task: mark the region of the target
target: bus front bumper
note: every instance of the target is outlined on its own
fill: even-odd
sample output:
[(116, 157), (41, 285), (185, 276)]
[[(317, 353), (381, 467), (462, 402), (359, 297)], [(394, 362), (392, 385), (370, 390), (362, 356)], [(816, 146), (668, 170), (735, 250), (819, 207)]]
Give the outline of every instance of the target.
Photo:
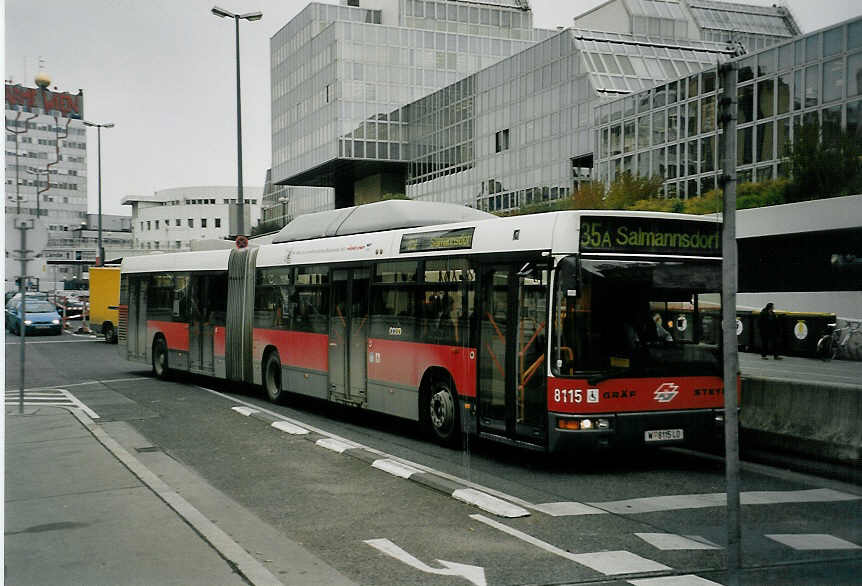
[(550, 412), (548, 418), (548, 451), (553, 452), (571, 452), (597, 450), (617, 447), (624, 448), (659, 447), (669, 445), (705, 446), (714, 444), (722, 439), (724, 420), (722, 409), (698, 409), (700, 410), (576, 415)]

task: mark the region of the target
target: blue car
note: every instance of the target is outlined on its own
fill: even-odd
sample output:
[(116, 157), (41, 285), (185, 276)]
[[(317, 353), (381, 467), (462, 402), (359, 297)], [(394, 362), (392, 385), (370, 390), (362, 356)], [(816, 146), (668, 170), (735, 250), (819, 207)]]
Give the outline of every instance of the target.
[(52, 303), (42, 300), (28, 299), (26, 305), (26, 316), (22, 317), (20, 300), (13, 300), (7, 305), (5, 315), (6, 327), (12, 332), (21, 335), (22, 320), (26, 330), (27, 335), (38, 333), (47, 333), (58, 335), (62, 333), (61, 317)]

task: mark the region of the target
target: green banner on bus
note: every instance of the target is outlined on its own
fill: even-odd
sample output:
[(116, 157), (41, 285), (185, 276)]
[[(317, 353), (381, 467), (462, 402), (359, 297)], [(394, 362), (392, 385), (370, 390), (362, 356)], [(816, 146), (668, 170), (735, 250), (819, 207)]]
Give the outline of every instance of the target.
[(581, 252), (601, 252), (643, 254), (678, 254), (690, 256), (705, 256), (716, 257), (721, 256), (721, 224), (717, 223), (659, 218), (633, 218), (617, 216), (598, 217), (590, 216), (581, 216), (580, 248)]
[(406, 234), (402, 236), (400, 247), (400, 253), (422, 252), (461, 249), (468, 249), (472, 247), (474, 228), (466, 228), (410, 234)]

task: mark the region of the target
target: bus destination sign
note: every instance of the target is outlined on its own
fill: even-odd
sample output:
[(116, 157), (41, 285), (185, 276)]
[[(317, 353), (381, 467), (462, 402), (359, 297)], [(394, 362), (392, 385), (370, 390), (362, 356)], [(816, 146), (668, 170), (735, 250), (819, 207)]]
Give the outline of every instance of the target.
[(598, 252), (644, 254), (678, 254), (692, 256), (712, 256), (717, 257), (721, 255), (721, 224), (717, 223), (656, 218), (633, 218), (614, 216), (601, 217), (581, 216), (580, 248), (582, 252)]
[(472, 247), (474, 227), (410, 234), (402, 235), (400, 253), (425, 252), (447, 250), (468, 249)]

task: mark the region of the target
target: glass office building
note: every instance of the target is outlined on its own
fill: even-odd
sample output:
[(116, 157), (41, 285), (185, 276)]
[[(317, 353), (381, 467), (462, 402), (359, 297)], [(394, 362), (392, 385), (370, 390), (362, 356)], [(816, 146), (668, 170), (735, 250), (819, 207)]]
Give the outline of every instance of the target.
[[(826, 135), (844, 129), (862, 140), (862, 19), (854, 19), (736, 59), (739, 67), (737, 92), (738, 106), (737, 169), (739, 182), (766, 180), (787, 175), (786, 149), (800, 126), (807, 123), (818, 123)], [(609, 184), (620, 172), (630, 171), (638, 175), (659, 175), (665, 178), (664, 189), (667, 196), (689, 197), (701, 194), (716, 187), (721, 165), (719, 145), (722, 135), (716, 122), (716, 95), (721, 91), (715, 69), (708, 69), (599, 106), (595, 110), (596, 128), (594, 132), (599, 180)]]
[(574, 18), (575, 28), (616, 32), (669, 40), (687, 39), (740, 44), (748, 53), (799, 35), (800, 31), (788, 9), (779, 5), (761, 6), (712, 0), (609, 0)]
[(474, 2), (421, 0), (365, 1), (362, 8), (352, 0), (346, 5), (310, 4), (271, 39), (272, 183), (335, 187), (336, 205), (352, 205), (356, 183), (359, 190), (392, 186), (403, 194), (406, 134), (400, 107), (521, 50), (553, 32), (532, 29), (532, 15), (525, 1)]
[[(741, 80), (741, 99), (750, 101), (751, 119), (740, 124), (742, 177), (765, 178), (781, 173), (779, 152), (789, 138), (788, 117), (809, 115), (837, 91), (839, 67), (849, 68), (854, 46), (849, 32), (841, 41), (841, 53), (834, 53), (834, 34), (818, 33), (819, 53), (816, 57), (811, 34), (797, 41), (799, 29), (787, 9), (704, 0), (611, 0), (576, 18), (575, 28), (553, 31), (532, 30), (532, 15), (523, 0), (505, 0), (495, 3), (449, 1), (399, 0), (374, 7), (310, 5), (272, 39), (273, 95), (273, 184), (335, 186), (335, 197), (321, 206), (338, 207), (371, 201), (386, 193), (405, 193), (409, 198), (465, 204), (491, 211), (506, 211), (531, 203), (565, 197), (582, 182), (598, 179), (608, 183), (621, 172), (666, 177), (666, 195), (688, 197), (716, 186), (718, 135), (716, 124), (717, 64), (730, 59), (751, 60), (752, 77)], [(841, 104), (841, 124), (857, 115)], [(835, 120), (834, 101), (823, 120)], [(791, 101), (802, 95), (799, 112)], [(773, 46), (753, 53), (751, 47)]]
[[(685, 39), (671, 41), (618, 33), (605, 33), (569, 29), (418, 101), (404, 108), (408, 121), (409, 157), (407, 194), (410, 198), (461, 203), (492, 211), (505, 211), (526, 204), (566, 197), (579, 182), (592, 179), (595, 153), (593, 112), (596, 105), (664, 83), (681, 75), (693, 74), (733, 56), (733, 49), (722, 43)], [(620, 142), (622, 135), (607, 138)]]

